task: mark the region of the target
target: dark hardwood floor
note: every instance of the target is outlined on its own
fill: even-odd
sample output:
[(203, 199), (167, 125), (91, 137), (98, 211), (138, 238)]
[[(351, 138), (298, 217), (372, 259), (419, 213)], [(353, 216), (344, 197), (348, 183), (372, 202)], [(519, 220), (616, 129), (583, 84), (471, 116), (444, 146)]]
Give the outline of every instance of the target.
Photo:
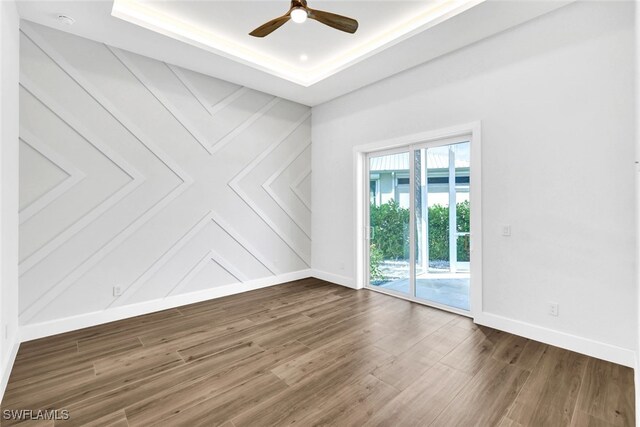
[[(370, 291), (355, 291), (310, 278), (300, 281), (173, 309), (21, 344), (2, 405), (3, 409), (67, 409), (71, 419), (55, 423), (67, 425), (115, 426), (162, 425), (221, 425), (225, 427), (301, 425), (383, 426), (634, 426), (633, 370), (474, 324), (469, 319)], [(52, 421), (29, 422), (24, 425), (53, 425)], [(2, 426), (18, 423), (4, 420)]]

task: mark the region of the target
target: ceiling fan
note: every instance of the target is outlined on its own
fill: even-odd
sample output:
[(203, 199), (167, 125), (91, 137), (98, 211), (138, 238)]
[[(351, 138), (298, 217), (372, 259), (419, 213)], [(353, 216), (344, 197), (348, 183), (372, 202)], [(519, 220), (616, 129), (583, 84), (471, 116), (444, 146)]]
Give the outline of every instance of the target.
[(303, 23), (307, 18), (312, 19), (339, 30), (350, 33), (355, 33), (358, 27), (358, 22), (351, 18), (327, 12), (308, 8), (306, 0), (291, 0), (291, 6), (288, 12), (284, 15), (270, 21), (253, 30), (250, 35), (256, 37), (265, 37), (277, 29), (291, 19), (297, 23)]

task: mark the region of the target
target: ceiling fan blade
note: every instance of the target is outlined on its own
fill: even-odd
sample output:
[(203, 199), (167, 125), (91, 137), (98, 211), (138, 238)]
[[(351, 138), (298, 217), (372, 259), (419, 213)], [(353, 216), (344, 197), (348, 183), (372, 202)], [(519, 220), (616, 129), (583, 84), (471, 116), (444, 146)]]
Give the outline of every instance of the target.
[(256, 37), (264, 37), (268, 35), (277, 29), (290, 19), (289, 13), (280, 17), (274, 19), (268, 22), (253, 30), (249, 35)]
[(358, 28), (358, 22), (354, 19), (339, 15), (323, 11), (307, 8), (308, 12), (308, 17), (336, 29), (346, 32), (354, 34)]

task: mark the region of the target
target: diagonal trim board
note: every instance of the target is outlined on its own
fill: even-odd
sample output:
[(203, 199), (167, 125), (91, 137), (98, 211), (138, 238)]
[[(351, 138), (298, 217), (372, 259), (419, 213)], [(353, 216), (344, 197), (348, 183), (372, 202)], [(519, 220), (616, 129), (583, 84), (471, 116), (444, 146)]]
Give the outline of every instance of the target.
[(294, 179), (290, 186), (290, 187), (293, 192), (307, 208), (311, 213), (311, 207), (309, 203), (301, 192), (299, 188), (300, 184), (310, 175), (311, 175), (312, 171), (310, 167), (309, 167), (302, 172), (298, 178)]
[(19, 275), (23, 275), (58, 248), (87, 226), (143, 183), (145, 179), (140, 172), (135, 169), (87, 129), (58, 103), (43, 92), (25, 75), (21, 75), (20, 85), (43, 105), (86, 141), (93, 146), (129, 177), (130, 181), (108, 197), (72, 225), (61, 232), (38, 249), (21, 260), (19, 266)]
[(197, 235), (200, 230), (204, 228), (210, 219), (211, 212), (208, 212), (199, 220), (181, 237), (174, 243), (136, 279), (128, 286), (124, 290), (121, 295), (113, 299), (107, 308), (114, 306), (118, 302), (123, 302), (127, 300), (141, 288), (155, 273), (184, 247), (188, 241)]
[(182, 75), (180, 71), (176, 67), (169, 65), (171, 64), (166, 64), (168, 68), (173, 74), (180, 82), (198, 102), (211, 116), (210, 107), (204, 98), (200, 96), (196, 92), (195, 87), (188, 82)]
[(308, 143), (302, 146), (292, 153), (289, 158), (285, 161), (281, 167), (272, 174), (262, 186), (268, 194), (289, 217), (304, 234), (311, 240), (311, 231), (307, 229), (300, 224), (292, 211), (276, 193), (271, 186), (276, 179), (297, 159), (311, 146), (311, 141), (308, 141)]
[[(166, 64), (178, 79), (209, 113), (212, 117), (220, 111), (225, 108), (245, 94), (250, 92), (250, 88), (242, 87), (231, 94), (216, 104), (210, 107), (206, 102), (195, 86), (191, 84), (186, 76), (177, 67)], [(281, 100), (278, 98), (274, 98), (240, 125), (221, 138), (210, 147), (207, 147), (211, 155), (225, 146), (234, 138), (274, 107)]]
[(153, 206), (133, 221), (107, 243), (51, 288), (34, 303), (20, 314), (27, 322), (34, 317), (86, 272), (165, 207), (179, 197), (187, 188), (193, 184), (194, 180), (180, 168), (178, 164), (165, 153), (151, 142), (149, 138), (144, 135), (141, 130), (112, 104), (95, 88), (87, 81), (66, 61), (49, 46), (44, 39), (27, 24), (25, 24), (22, 31), (52, 60), (127, 130), (154, 156), (160, 161), (174, 174), (180, 179), (181, 183), (173, 189)]
[(277, 148), (281, 144), (286, 141), (289, 136), (311, 116), (311, 112), (307, 111), (288, 129), (265, 150), (259, 155), (248, 165), (235, 176), (228, 184), (231, 189), (270, 227), (291, 250), (308, 266), (310, 266), (310, 260), (306, 257), (300, 254), (299, 250), (295, 249), (295, 244), (269, 217), (244, 191), (239, 184), (242, 179), (246, 176)]
[[(183, 72), (173, 65), (166, 64), (168, 68), (172, 71), (177, 78), (208, 112), (212, 116), (227, 107), (242, 96), (251, 91), (251, 90), (243, 86), (213, 106), (209, 107), (203, 97), (195, 86), (191, 84)], [(257, 120), (263, 116), (277, 104), (280, 102), (280, 98), (274, 97), (271, 101), (267, 103), (241, 124), (232, 130), (227, 134), (211, 145), (208, 149), (211, 155), (213, 154), (228, 144), (234, 138), (245, 130)]]
[[(141, 275), (125, 289), (121, 296), (117, 297), (110, 303), (108, 307), (114, 306), (117, 301), (126, 301), (140, 289), (157, 272), (172, 258), (207, 225), (212, 221), (216, 224), (247, 252), (274, 275), (278, 275), (277, 267), (270, 262), (265, 256), (261, 254), (230, 225), (220, 218), (218, 214), (213, 211), (209, 211), (201, 218), (161, 256)], [(245, 277), (242, 273), (237, 273), (237, 269), (230, 267), (230, 271), (234, 271), (233, 276)], [(230, 266), (228, 262), (223, 261), (223, 268)], [(217, 259), (223, 259), (219, 255)]]
[(21, 126), (20, 131), (20, 139), (47, 159), (60, 168), (69, 175), (66, 179), (59, 184), (19, 211), (19, 223), (22, 224), (41, 211), (85, 178), (86, 174), (77, 168), (62, 155), (53, 150), (25, 128)]
[[(223, 137), (211, 144), (207, 143), (207, 138), (197, 130), (187, 125), (188, 120), (179, 109), (172, 104), (169, 100), (150, 80), (146, 78), (143, 72), (129, 59), (125, 53), (117, 49), (106, 46), (113, 54), (136, 78), (170, 113), (181, 125), (211, 156), (222, 148), (277, 104), (281, 99), (275, 97), (246, 120)], [(183, 80), (178, 77), (170, 66), (165, 64), (170, 70), (189, 92), (193, 93), (194, 88), (186, 85)], [(237, 90), (238, 97), (247, 92), (246, 91)], [(200, 104), (203, 105), (199, 97), (197, 97)]]
[(133, 62), (127, 56), (124, 52), (112, 47), (104, 45), (124, 67), (151, 93), (166, 109), (187, 132), (206, 150), (212, 155), (209, 145), (206, 141), (207, 139), (204, 135), (200, 134), (198, 130), (190, 128), (186, 123), (188, 120), (178, 108), (174, 106), (164, 94), (154, 85), (149, 81)]
[(170, 64), (167, 64), (168, 67), (193, 96), (212, 117), (216, 115), (220, 111), (231, 105), (235, 101), (251, 90), (246, 87), (240, 87), (214, 105), (209, 105), (205, 98), (200, 94), (198, 90), (189, 80), (184, 74), (182, 70), (179, 68)]
[[(139, 305), (137, 301), (151, 295), (159, 300), (147, 301), (154, 307), (167, 305), (170, 301), (192, 300), (190, 288), (197, 273), (198, 286), (211, 286), (203, 295), (227, 294), (278, 283), (291, 274), (288, 268), (299, 269), (309, 265), (309, 240), (286, 215), (274, 210), (275, 218), (265, 218), (260, 208), (276, 209), (272, 201), (258, 193), (259, 199), (235, 199), (242, 188), (235, 190), (228, 184), (233, 178), (247, 176), (237, 185), (244, 185), (248, 194), (264, 191), (261, 183), (285, 162), (295, 161), (290, 155), (307, 137), (309, 130), (304, 122), (310, 118), (310, 109), (304, 108), (304, 116), (299, 106), (255, 92), (248, 89), (229, 84), (215, 87), (224, 89), (208, 92), (206, 76), (200, 78), (176, 67), (157, 61), (140, 63), (126, 52), (87, 40), (71, 40), (69, 35), (54, 37), (50, 30), (25, 21), (22, 30), (31, 55), (23, 72), (37, 84), (43, 85), (47, 78), (38, 68), (39, 64), (58, 68), (66, 75), (53, 82), (53, 90), (41, 85), (46, 93), (58, 94), (61, 90), (72, 88), (75, 96), (87, 102), (87, 118), (107, 119), (109, 126), (100, 134), (108, 144), (110, 135), (122, 137), (122, 129), (132, 135), (132, 161), (147, 176), (143, 186), (134, 195), (148, 189), (153, 191), (153, 199), (145, 198), (143, 207), (132, 195), (99, 220), (111, 228), (89, 253), (73, 245), (64, 246), (65, 264), (59, 275), (49, 275), (50, 263), (43, 263), (31, 274), (22, 278), (22, 283), (34, 291), (21, 314), (21, 323), (47, 325), (52, 317), (64, 316), (63, 303), (68, 303), (73, 297), (70, 292), (77, 289), (88, 298), (94, 287), (99, 294), (86, 308), (75, 307), (68, 312), (74, 317), (106, 318)], [(122, 263), (122, 271), (115, 263), (129, 252), (149, 249), (144, 241), (129, 239), (131, 244), (121, 244), (171, 202), (171, 207), (141, 231), (145, 234), (169, 221), (175, 235), (142, 257), (145, 263)], [(176, 90), (205, 126), (218, 136), (216, 142), (202, 140), (217, 155), (207, 156), (190, 146), (192, 135), (181, 128), (196, 125), (183, 111), (184, 123), (180, 123), (170, 109), (181, 105), (168, 91)], [(258, 215), (265, 223), (257, 223), (266, 242), (260, 242), (242, 229), (240, 217), (224, 217), (216, 209), (219, 203), (233, 203), (246, 216)], [(95, 59), (117, 74), (118, 80), (99, 73), (72, 49), (65, 49), (68, 41), (82, 51), (85, 47), (98, 53)], [(166, 149), (180, 161), (179, 165), (152, 143), (148, 136), (135, 125), (150, 126), (157, 113), (162, 115), (162, 130), (153, 134)], [(126, 87), (117, 85), (132, 85), (145, 98), (139, 102), (150, 102), (151, 111), (132, 115), (125, 102), (137, 105), (135, 98), (127, 99)], [(282, 172), (273, 187), (277, 195), (298, 207), (296, 200), (285, 198), (279, 190), (288, 191), (289, 175)], [(108, 288), (112, 279), (126, 286), (125, 293), (115, 300)], [(119, 218), (116, 229), (109, 224), (121, 207), (126, 210), (126, 218)], [(201, 174), (189, 167), (205, 167), (208, 162), (218, 169)], [(209, 283), (203, 274), (210, 266), (216, 270), (214, 283)], [(116, 91), (114, 97), (101, 86), (105, 78)], [(50, 114), (37, 104), (29, 103), (35, 114)], [(256, 140), (249, 138), (259, 128), (265, 138)], [(189, 213), (178, 208), (177, 199), (189, 205)], [(178, 179), (168, 176), (156, 159), (163, 163)], [(254, 159), (268, 147), (267, 161)], [(233, 143), (240, 139), (248, 145), (240, 151)], [(294, 210), (301, 225), (306, 210)], [(158, 95), (167, 97), (174, 105), (159, 102)], [(159, 282), (163, 290), (146, 293)], [(168, 268), (178, 268), (169, 276), (162, 273)], [(85, 111), (70, 110), (81, 119)], [(223, 120), (223, 116), (233, 119), (233, 126)], [(104, 272), (106, 282), (95, 280)], [(123, 154), (130, 154), (129, 147), (122, 147)], [(31, 119), (22, 123), (30, 130)], [(140, 68), (127, 67), (127, 60)], [(53, 142), (41, 135), (44, 144)], [(154, 161), (153, 169), (147, 167), (148, 161)], [(181, 194), (191, 186), (195, 187), (185, 195)], [(199, 211), (207, 218), (195, 218)], [(194, 174), (192, 179), (183, 168)]]
[[(188, 78), (177, 67), (165, 64), (173, 73), (176, 77), (209, 113), (212, 116), (228, 106), (251, 90), (245, 87), (240, 88), (213, 106), (209, 107), (203, 97), (195, 86), (189, 82)], [(234, 138), (245, 130), (280, 102), (280, 98), (272, 97), (274, 98), (257, 111), (238, 126), (207, 148), (210, 154), (213, 154), (228, 144)]]
[[(167, 202), (176, 197), (192, 183), (193, 179), (180, 169), (177, 164), (159, 149), (149, 142), (149, 138), (143, 137), (140, 130), (121, 113), (87, 81), (60, 55), (52, 49), (44, 39), (25, 22), (20, 30), (40, 49), (61, 69), (124, 127), (184, 183), (175, 190), (175, 195), (167, 195)], [(25, 259), (20, 265), (20, 276), (25, 273), (42, 259), (50, 254), (57, 246), (41, 254), (36, 262)], [(65, 241), (98, 217), (85, 216), (69, 231), (69, 235)], [(129, 175), (137, 178), (136, 187), (140, 185), (144, 179), (141, 174), (129, 166), (130, 171)], [(108, 147), (104, 147), (104, 152), (108, 153), (107, 157), (114, 161), (114, 157), (120, 163), (126, 164), (123, 159), (110, 151)], [(63, 110), (53, 100), (46, 98), (52, 104), (49, 108), (54, 114), (59, 115), (55, 109)], [(106, 207), (110, 207), (136, 188), (127, 188), (127, 192)], [(26, 90), (25, 84), (29, 85), (30, 80), (26, 76), (21, 75), (22, 85)], [(40, 97), (46, 96), (38, 90)], [(30, 85), (34, 91), (36, 86)]]
[(182, 289), (212, 260), (210, 250), (205, 255), (198, 260), (195, 264), (170, 290), (165, 297), (169, 295), (175, 294), (179, 294)]
[(243, 273), (244, 272), (235, 266), (231, 263), (223, 256), (216, 250), (212, 249), (209, 254), (211, 259), (215, 262), (232, 276), (239, 282), (247, 282), (251, 279)]
[(40, 34), (33, 30), (29, 23), (23, 21), (21, 31), (57, 65), (62, 70), (107, 112), (119, 123), (155, 157), (161, 162), (182, 181), (186, 184), (191, 184), (195, 181), (176, 162), (146, 136), (138, 126), (123, 113), (112, 103), (94, 86), (77, 71), (74, 67), (52, 48)]
[(226, 135), (213, 144), (210, 149), (211, 154), (215, 153), (224, 147), (237, 136), (246, 129), (263, 116), (276, 105), (281, 102), (281, 99), (275, 97), (265, 105), (259, 110), (246, 120), (239, 126), (234, 129)]
[[(181, 113), (170, 102), (155, 85), (153, 85), (126, 55), (125, 53), (116, 49), (107, 46), (110, 50), (120, 61), (136, 78), (180, 123), (184, 127), (189, 131), (186, 119), (180, 119)], [(215, 143), (211, 147), (207, 147), (210, 154), (214, 154), (218, 150), (224, 146), (239, 134), (274, 107), (281, 100), (278, 98), (274, 98), (241, 124)], [(296, 255), (309, 267), (311, 261), (301, 256), (299, 251), (294, 248), (294, 246), (276, 226), (264, 215), (259, 214), (264, 221), (276, 232)], [(306, 120), (310, 116), (311, 112), (307, 111), (303, 117), (292, 126), (281, 140), (277, 140), (274, 149), (281, 143)], [(226, 98), (222, 102), (226, 101), (230, 102), (244, 93), (239, 90), (233, 94)], [(271, 266), (267, 266), (264, 261), (266, 258), (260, 257), (263, 264), (273, 273), (276, 269)], [(202, 145), (203, 141), (198, 139), (193, 132), (188, 132)], [(197, 91), (194, 87), (184, 86), (192, 93)], [(163, 64), (173, 71), (175, 71), (167, 64)], [(251, 254), (257, 256), (255, 250)], [(305, 233), (308, 238), (310, 233)], [(176, 75), (181, 82), (182, 80)], [(135, 286), (133, 290), (137, 290)], [(113, 301), (110, 306), (115, 302)]]
[(279, 275), (284, 274), (274, 263), (269, 260), (269, 258), (259, 252), (249, 240), (244, 237), (226, 221), (214, 211), (211, 211), (211, 219), (216, 223), (231, 237), (274, 275)]
[(246, 282), (250, 280), (240, 271), (231, 264), (215, 250), (209, 250), (185, 275), (177, 284), (172, 287), (165, 297), (180, 293), (207, 264), (212, 261), (218, 265), (238, 282)]

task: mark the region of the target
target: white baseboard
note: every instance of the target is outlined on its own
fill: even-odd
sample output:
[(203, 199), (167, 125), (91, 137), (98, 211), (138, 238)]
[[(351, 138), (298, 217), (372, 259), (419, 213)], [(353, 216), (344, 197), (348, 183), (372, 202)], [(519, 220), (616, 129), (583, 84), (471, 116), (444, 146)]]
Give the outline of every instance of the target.
[[(112, 308), (107, 310), (79, 315), (40, 323), (21, 326), (18, 339), (6, 364), (3, 368), (0, 386), (0, 396), (3, 395), (20, 343), (31, 340), (154, 312), (276, 285), (309, 277), (313, 277), (357, 290), (353, 278), (314, 269), (307, 269), (280, 275), (210, 289), (141, 303)], [(482, 313), (473, 317), (476, 323), (594, 357), (634, 368), (636, 367), (636, 352), (631, 350), (501, 316), (488, 313)], [(636, 379), (640, 376), (637, 369)]]
[(16, 336), (12, 346), (11, 350), (7, 359), (3, 365), (2, 368), (0, 380), (0, 402), (1, 404), (10, 376), (18, 351), (20, 344), (20, 337)]
[(478, 324), (496, 329), (555, 346), (590, 356), (622, 365), (634, 368), (636, 364), (636, 352), (632, 350), (616, 346), (532, 324), (484, 312), (478, 315), (474, 315), (474, 322)]
[(358, 289), (355, 284), (354, 279), (349, 277), (335, 274), (315, 269), (312, 269), (310, 274), (313, 277), (347, 287), (354, 289)]
[(218, 287), (196, 292), (172, 296), (166, 298), (112, 308), (102, 311), (88, 313), (40, 323), (24, 325), (20, 327), (20, 337), (23, 342), (106, 323), (190, 304), (240, 293), (285, 283), (296, 280), (307, 278), (312, 276), (311, 270), (306, 269), (294, 272)]

